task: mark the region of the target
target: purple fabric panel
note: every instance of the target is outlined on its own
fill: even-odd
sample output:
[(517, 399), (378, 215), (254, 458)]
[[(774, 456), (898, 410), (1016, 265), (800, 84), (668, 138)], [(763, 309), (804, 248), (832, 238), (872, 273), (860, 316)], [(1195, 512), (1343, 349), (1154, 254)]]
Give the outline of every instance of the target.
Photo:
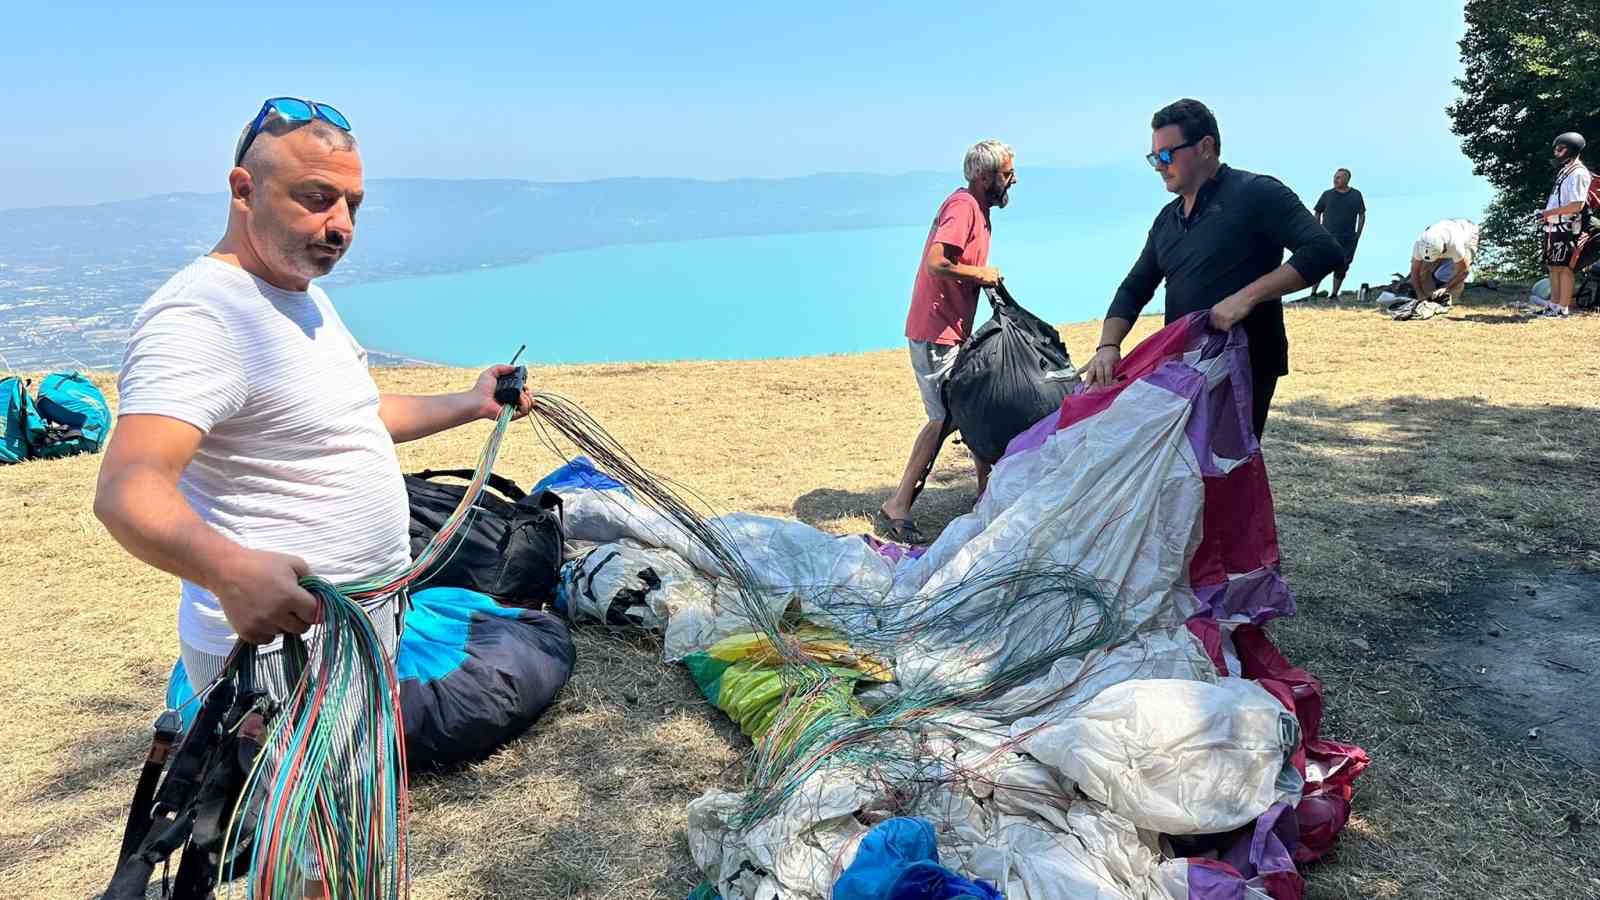
[(872, 550), (892, 563), (898, 564), (903, 559), (918, 559), (926, 552), (927, 548), (918, 546), (907, 546), (880, 540), (871, 535), (862, 534), (858, 536), (870, 546)]
[(1238, 875), (1222, 869), (1200, 864), (1192, 860), (1187, 867), (1188, 900), (1245, 900), (1245, 882)]
[[(1185, 347), (1185, 353), (1197, 353), (1202, 361), (1224, 356), (1229, 375), (1197, 403), (1186, 427), (1186, 433), (1204, 477), (1221, 477), (1224, 473), (1214, 464), (1214, 458), (1244, 459), (1259, 450), (1253, 434), (1250, 404), (1251, 386), (1247, 339), (1242, 328), (1237, 326), (1225, 333), (1211, 329), (1206, 313), (1194, 313), (1189, 316), (1189, 332)], [(1156, 383), (1161, 374), (1159, 370), (1147, 379)], [(1188, 397), (1189, 391), (1179, 391)]]
[(1219, 402), (1222, 396), (1229, 392), (1229, 382), (1224, 382), (1213, 389), (1195, 403), (1186, 427), (1186, 433), (1203, 477), (1212, 478), (1222, 477), (1225, 473), (1215, 464), (1214, 441), (1217, 430), (1217, 423), (1228, 421), (1220, 414)]
[(1162, 388), (1192, 401), (1199, 397), (1205, 386), (1204, 377), (1194, 368), (1178, 360), (1172, 360), (1164, 363), (1153, 372), (1141, 380), (1150, 385)]
[(1246, 880), (1276, 872), (1292, 872), (1296, 870), (1292, 855), (1293, 848), (1299, 844), (1298, 822), (1293, 807), (1280, 803), (1272, 806), (1257, 819), (1250, 835), (1240, 837), (1222, 856), (1222, 860), (1237, 869)]
[[(1200, 360), (1209, 360), (1221, 355), (1226, 356), (1229, 377), (1212, 390), (1206, 400), (1210, 431), (1208, 435), (1211, 451), (1226, 459), (1244, 459), (1259, 450), (1253, 431), (1251, 410), (1252, 380), (1248, 350), (1248, 339), (1242, 326), (1236, 326), (1225, 333), (1210, 329), (1208, 312), (1196, 312), (1189, 316), (1190, 330), (1185, 352), (1199, 352)], [(1215, 472), (1207, 454), (1201, 454), (1202, 464), (1208, 477)]]
[(1237, 326), (1226, 333), (1215, 330), (1210, 327), (1208, 310), (1189, 314), (1189, 323), (1184, 352), (1198, 351), (1202, 360), (1213, 358), (1230, 344), (1234, 333), (1242, 334), (1242, 327)]
[(1164, 364), (1143, 380), (1147, 383), (1167, 390), (1191, 400), (1192, 409), (1185, 431), (1200, 466), (1203, 476), (1219, 476), (1224, 474), (1213, 465), (1209, 438), (1212, 429), (1207, 405), (1201, 395), (1207, 385), (1204, 376), (1195, 368), (1178, 360), (1172, 360)]
[(1196, 590), (1198, 616), (1215, 619), (1230, 619), (1240, 615), (1247, 616), (1252, 623), (1261, 624), (1275, 618), (1295, 615), (1296, 605), (1278, 566), (1273, 566), (1231, 578), (1225, 584), (1209, 585)]
[[(1249, 361), (1248, 342), (1242, 326), (1236, 326), (1228, 333), (1224, 352), (1228, 355), (1229, 378), (1216, 389), (1214, 401), (1217, 405), (1215, 418), (1216, 428), (1212, 436), (1212, 450), (1219, 456), (1231, 459), (1244, 459), (1259, 452), (1259, 444), (1253, 433), (1252, 398), (1253, 380)], [(1232, 415), (1227, 415), (1230, 404), (1232, 408)]]
[(1038, 448), (1057, 430), (1057, 424), (1061, 415), (1060, 409), (1056, 409), (1010, 441), (1001, 458), (1006, 458), (1018, 453)]

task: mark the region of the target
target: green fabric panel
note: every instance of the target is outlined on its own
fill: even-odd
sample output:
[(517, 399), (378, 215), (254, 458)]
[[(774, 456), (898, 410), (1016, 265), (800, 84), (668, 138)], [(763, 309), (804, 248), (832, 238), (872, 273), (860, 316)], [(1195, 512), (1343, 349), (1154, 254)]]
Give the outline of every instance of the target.
[(721, 900), (720, 895), (711, 881), (703, 881), (691, 891), (686, 900)]
[(692, 678), (708, 701), (721, 708), (721, 684), (724, 674), (731, 664), (726, 661), (718, 659), (705, 652), (696, 652), (685, 657), (682, 662), (690, 672)]

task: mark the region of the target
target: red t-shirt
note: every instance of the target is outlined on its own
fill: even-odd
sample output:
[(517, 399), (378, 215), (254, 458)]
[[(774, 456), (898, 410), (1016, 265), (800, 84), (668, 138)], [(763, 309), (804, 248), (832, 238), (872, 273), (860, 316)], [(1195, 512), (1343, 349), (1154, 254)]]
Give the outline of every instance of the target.
[(929, 250), (936, 242), (960, 248), (957, 263), (981, 267), (987, 264), (991, 234), (988, 217), (974, 196), (964, 187), (950, 195), (941, 206), (931, 228), (919, 260), (906, 327), (906, 336), (910, 339), (948, 345), (958, 344), (970, 337), (976, 313), (979, 287), (929, 275), (926, 265)]

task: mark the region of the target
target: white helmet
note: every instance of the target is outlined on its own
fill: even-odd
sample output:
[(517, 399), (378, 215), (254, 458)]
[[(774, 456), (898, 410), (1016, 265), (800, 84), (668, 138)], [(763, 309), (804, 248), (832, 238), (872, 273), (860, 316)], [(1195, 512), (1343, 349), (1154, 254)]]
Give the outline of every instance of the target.
[(1412, 258), (1426, 262), (1432, 262), (1444, 256), (1446, 241), (1444, 235), (1430, 226), (1414, 244)]

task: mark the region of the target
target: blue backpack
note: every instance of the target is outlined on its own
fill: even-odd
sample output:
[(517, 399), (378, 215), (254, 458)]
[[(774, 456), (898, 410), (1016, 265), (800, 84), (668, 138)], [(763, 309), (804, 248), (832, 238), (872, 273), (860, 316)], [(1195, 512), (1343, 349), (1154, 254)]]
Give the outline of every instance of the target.
[(37, 391), (37, 411), (46, 422), (46, 431), (41, 440), (33, 444), (34, 456), (50, 458), (98, 452), (104, 444), (110, 425), (110, 410), (104, 395), (88, 378), (76, 372), (50, 374), (40, 384)]
[(15, 377), (0, 378), (0, 464), (23, 462), (32, 455), (32, 448), (43, 440), (46, 428), (23, 381)]

